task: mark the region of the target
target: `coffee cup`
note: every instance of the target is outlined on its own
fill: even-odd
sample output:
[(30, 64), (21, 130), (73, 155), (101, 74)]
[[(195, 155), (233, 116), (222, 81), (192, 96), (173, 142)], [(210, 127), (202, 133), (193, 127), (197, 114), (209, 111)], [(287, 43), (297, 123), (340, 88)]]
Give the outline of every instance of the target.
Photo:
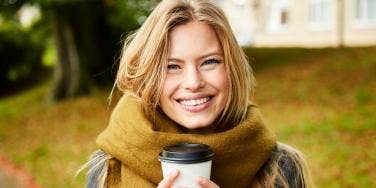
[(180, 143), (163, 148), (158, 157), (161, 162), (163, 177), (166, 178), (169, 174), (175, 170), (179, 170), (179, 175), (174, 182), (172, 186), (173, 188), (178, 187), (182, 187), (197, 188), (201, 187), (196, 183), (199, 176), (210, 179), (212, 160), (214, 154), (210, 147), (206, 145), (202, 144), (188, 143)]

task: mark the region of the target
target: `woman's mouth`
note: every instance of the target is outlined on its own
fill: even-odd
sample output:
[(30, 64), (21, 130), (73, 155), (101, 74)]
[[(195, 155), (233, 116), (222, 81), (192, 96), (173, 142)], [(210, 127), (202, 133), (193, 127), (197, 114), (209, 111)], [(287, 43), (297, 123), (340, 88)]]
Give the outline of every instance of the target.
[(214, 97), (212, 96), (207, 96), (209, 97), (199, 98), (201, 99), (183, 100), (177, 100), (178, 103), (182, 106), (184, 110), (186, 110), (190, 112), (199, 112), (204, 110), (208, 107), (209, 107), (211, 99)]

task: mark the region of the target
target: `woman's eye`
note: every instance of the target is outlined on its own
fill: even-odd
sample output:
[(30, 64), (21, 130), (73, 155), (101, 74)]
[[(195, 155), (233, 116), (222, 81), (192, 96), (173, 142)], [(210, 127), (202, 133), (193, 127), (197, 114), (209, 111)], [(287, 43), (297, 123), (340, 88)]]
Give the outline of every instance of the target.
[(218, 60), (214, 59), (211, 59), (204, 61), (202, 65), (206, 65), (219, 64), (220, 62)]
[(175, 64), (171, 64), (167, 66), (167, 69), (170, 70), (175, 70), (180, 68), (180, 66)]

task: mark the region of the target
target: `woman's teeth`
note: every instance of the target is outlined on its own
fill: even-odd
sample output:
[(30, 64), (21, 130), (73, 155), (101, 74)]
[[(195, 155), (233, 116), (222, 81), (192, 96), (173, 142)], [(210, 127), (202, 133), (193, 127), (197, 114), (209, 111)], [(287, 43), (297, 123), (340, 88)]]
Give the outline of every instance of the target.
[(202, 104), (210, 100), (210, 97), (207, 97), (205, 98), (193, 100), (182, 100), (178, 102), (181, 104), (187, 106), (193, 106)]

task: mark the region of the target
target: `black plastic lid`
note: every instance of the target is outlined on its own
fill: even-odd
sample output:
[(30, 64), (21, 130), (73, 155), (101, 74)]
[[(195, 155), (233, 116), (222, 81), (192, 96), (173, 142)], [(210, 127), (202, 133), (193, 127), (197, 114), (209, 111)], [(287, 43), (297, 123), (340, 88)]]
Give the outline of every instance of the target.
[(161, 161), (173, 163), (189, 164), (209, 161), (213, 158), (214, 154), (213, 152), (208, 145), (203, 144), (185, 143), (180, 143), (182, 144), (178, 144), (166, 147), (160, 152), (159, 156), (159, 160)]

